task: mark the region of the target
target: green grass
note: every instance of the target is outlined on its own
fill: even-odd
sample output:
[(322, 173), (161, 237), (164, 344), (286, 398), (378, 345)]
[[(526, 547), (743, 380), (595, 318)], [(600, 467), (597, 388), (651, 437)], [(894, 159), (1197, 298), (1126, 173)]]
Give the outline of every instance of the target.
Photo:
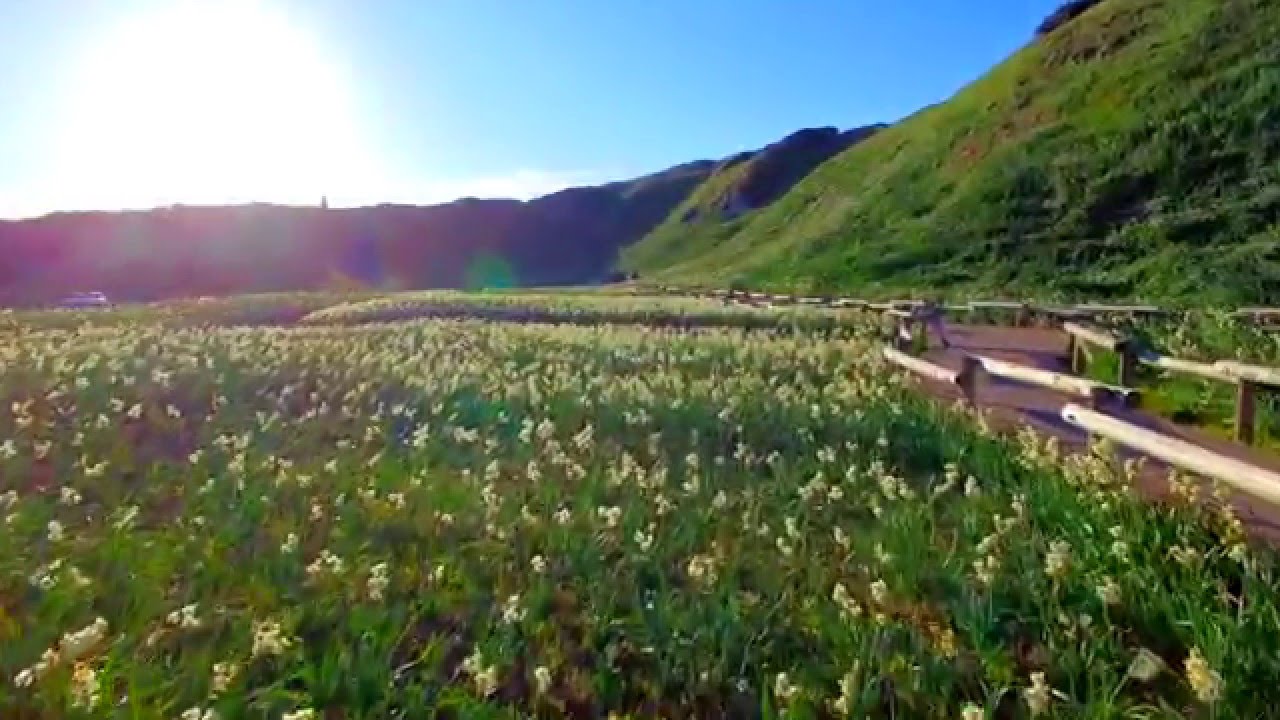
[(305, 325), (349, 325), (390, 322), (425, 318), (452, 319), (469, 317), (516, 323), (596, 325), (601, 324), (633, 324), (691, 329), (698, 327), (723, 327), (766, 330), (818, 332), (865, 325), (868, 315), (856, 309), (836, 310), (808, 306), (756, 307), (725, 303), (719, 300), (673, 296), (645, 296), (599, 293), (461, 293), (449, 291), (428, 291), (416, 293), (401, 293), (325, 307), (300, 318), (299, 323)]
[(0, 310), (0, 334), (30, 330), (108, 328), (142, 322), (163, 324), (171, 327), (285, 325), (292, 324), (312, 312), (334, 305), (361, 301), (378, 297), (381, 293), (363, 292), (295, 292), (251, 294), (225, 297), (192, 298), (143, 304), (124, 304), (109, 311), (97, 310), (47, 309), (27, 310)]
[(630, 249), (624, 258), (645, 277), (695, 283), (722, 283), (740, 275), (756, 286), (806, 290), (844, 290), (865, 294), (943, 287), (960, 294), (1014, 293), (1044, 298), (1167, 300), (1232, 303), (1280, 301), (1280, 131), (1280, 41), (1280, 6), (1266, 0), (1109, 0), (1022, 50), (946, 102), (921, 111), (826, 162), (775, 203), (729, 223), (693, 224), (676, 233), (671, 223)]
[(1033, 704), (1048, 703), (1055, 717), (1262, 717), (1280, 702), (1280, 611), (1274, 551), (1245, 545), (1237, 519), (1184, 504), (1150, 507), (1128, 492), (1123, 469), (1102, 459), (1063, 459), (1039, 443), (989, 437), (968, 416), (925, 401), (882, 363), (871, 325), (821, 334), (770, 335), (726, 328), (691, 331), (635, 325), (556, 326), (461, 320), (294, 328), (182, 328), (136, 319), (87, 331), (45, 328), (0, 349), (0, 717), (68, 717), (280, 717), (303, 710), (342, 718), (576, 716), (827, 717), (1028, 718)]

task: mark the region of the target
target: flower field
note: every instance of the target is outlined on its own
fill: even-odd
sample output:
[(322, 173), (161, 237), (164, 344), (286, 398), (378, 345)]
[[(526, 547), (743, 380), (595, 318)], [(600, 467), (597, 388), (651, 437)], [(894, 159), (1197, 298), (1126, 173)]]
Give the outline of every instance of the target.
[(928, 403), (879, 359), (875, 328), (850, 321), (816, 332), (761, 333), (734, 326), (694, 329), (666, 324), (528, 324), (461, 319), (274, 327), (178, 327), (142, 314), (114, 323), (58, 328), (28, 317), (0, 335), (0, 718), (258, 718), (581, 717), (1256, 718), (1280, 704), (1280, 617), (1274, 551), (1249, 545), (1231, 511), (1200, 509), (1192, 484), (1179, 483), (1181, 501), (1155, 508), (1132, 495), (1110, 455), (1062, 457), (1049, 442), (995, 438), (965, 412)]
[(349, 325), (403, 321), (426, 318), (438, 319), (481, 318), (498, 321), (526, 323), (530, 322), (585, 325), (606, 324), (640, 324), (681, 328), (708, 327), (735, 327), (759, 329), (786, 328), (816, 331), (867, 325), (868, 315), (856, 310), (835, 310), (802, 306), (756, 307), (691, 297), (634, 296), (601, 294), (531, 293), (465, 293), (445, 291), (430, 291), (396, 294), (339, 303), (308, 313), (299, 322), (306, 325)]

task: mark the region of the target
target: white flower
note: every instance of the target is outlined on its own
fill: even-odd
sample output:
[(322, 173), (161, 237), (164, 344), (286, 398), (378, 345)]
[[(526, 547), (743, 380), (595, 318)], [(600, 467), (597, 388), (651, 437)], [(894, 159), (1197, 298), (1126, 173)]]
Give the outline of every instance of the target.
[(1160, 657), (1145, 647), (1140, 650), (1131, 662), (1127, 672), (1128, 676), (1142, 682), (1149, 682), (1162, 673), (1166, 668), (1166, 664)]
[(788, 702), (799, 692), (799, 688), (791, 682), (788, 674), (784, 672), (780, 672), (775, 676), (774, 687), (774, 694), (776, 698), (784, 704)]
[(1106, 578), (1097, 588), (1097, 593), (1100, 599), (1108, 606), (1116, 606), (1121, 604), (1122, 600), (1122, 593), (1119, 585), (1113, 578)]
[(78, 631), (64, 634), (61, 638), (59, 645), (59, 650), (63, 660), (67, 662), (71, 662), (85, 655), (96, 646), (105, 639), (108, 628), (108, 622), (99, 616), (93, 623)]
[(332, 553), (326, 549), (322, 549), (318, 557), (310, 564), (306, 568), (307, 575), (314, 578), (326, 573), (334, 576), (341, 575), (345, 569), (345, 564), (342, 558)]
[(226, 662), (221, 662), (213, 664), (211, 687), (212, 693), (219, 694), (226, 692), (232, 682), (238, 673), (239, 669), (237, 664)]
[(1061, 579), (1069, 572), (1071, 561), (1071, 545), (1064, 541), (1053, 541), (1050, 545), (1050, 549), (1045, 558), (1045, 571), (1048, 576), (1055, 579)]
[(1044, 672), (1033, 672), (1030, 677), (1032, 686), (1023, 690), (1024, 698), (1033, 717), (1047, 712), (1052, 700), (1052, 691), (1046, 682)]
[(20, 671), (13, 679), (13, 684), (18, 688), (26, 688), (31, 686), (37, 678), (37, 670), (31, 666)]
[(1221, 697), (1223, 685), (1222, 676), (1210, 666), (1197, 647), (1193, 647), (1190, 652), (1185, 662), (1185, 672), (1188, 682), (1199, 701), (1205, 704), (1213, 704)]
[(279, 655), (292, 645), (292, 639), (283, 635), (281, 625), (275, 621), (269, 620), (255, 624), (251, 654), (255, 657), (266, 655)]
[(846, 587), (843, 583), (837, 582), (833, 588), (832, 599), (848, 618), (855, 618), (861, 616), (863, 611), (861, 605), (849, 593)]
[(183, 629), (195, 629), (200, 627), (202, 623), (197, 614), (198, 608), (197, 604), (188, 604), (175, 611), (170, 612), (166, 618), (166, 623), (172, 626), (176, 626)]
[(382, 562), (373, 566), (370, 571), (370, 574), (366, 582), (366, 589), (370, 598), (375, 601), (380, 601), (384, 599), (384, 595), (386, 588), (390, 585), (389, 568), (386, 562)]
[(616, 528), (620, 522), (623, 512), (621, 508), (617, 506), (601, 507), (597, 508), (597, 515), (605, 521), (606, 527), (611, 528)]
[(503, 622), (510, 624), (518, 623), (524, 619), (526, 612), (520, 605), (521, 597), (517, 594), (513, 594), (508, 596), (503, 606), (502, 617)]
[(714, 583), (716, 579), (716, 571), (714, 558), (706, 555), (695, 555), (688, 562), (686, 570), (690, 578), (696, 582), (704, 583), (709, 585)]
[(545, 558), (541, 555), (534, 555), (530, 561), (530, 566), (534, 573), (540, 575), (545, 572), (547, 565)]
[(538, 695), (545, 695), (550, 689), (552, 682), (552, 676), (550, 670), (544, 666), (539, 666), (534, 669), (535, 689)]
[(889, 593), (887, 585), (884, 581), (879, 579), (870, 584), (870, 590), (873, 601), (877, 604), (882, 605), (888, 601), (889, 597)]

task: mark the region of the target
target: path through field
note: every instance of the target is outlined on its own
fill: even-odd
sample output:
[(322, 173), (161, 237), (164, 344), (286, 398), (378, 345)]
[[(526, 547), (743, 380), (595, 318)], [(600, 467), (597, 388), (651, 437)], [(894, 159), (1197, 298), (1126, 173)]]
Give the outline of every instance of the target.
[[(972, 353), (1057, 372), (1069, 372), (1066, 334), (1053, 328), (967, 325), (948, 325), (947, 330), (952, 347), (944, 350), (933, 337), (924, 358), (957, 371), (961, 368), (964, 352)], [(1026, 424), (1041, 432), (1058, 438), (1064, 447), (1079, 450), (1086, 448), (1088, 438), (1085, 432), (1061, 419), (1060, 410), (1067, 403), (1086, 404), (1083, 400), (1040, 387), (988, 376), (983, 378), (976, 391), (976, 401), (995, 427), (1007, 431)], [(1280, 472), (1280, 457), (1198, 429), (1177, 424), (1168, 419), (1140, 409), (1113, 406), (1102, 409), (1108, 414), (1136, 425), (1174, 437), (1239, 460)], [(1242, 497), (1232, 499), (1245, 522), (1260, 535), (1280, 541), (1280, 510)], [(1141, 489), (1156, 499), (1167, 493), (1168, 467), (1149, 458)], [(932, 382), (921, 382), (932, 394), (949, 399), (962, 397), (957, 388)]]

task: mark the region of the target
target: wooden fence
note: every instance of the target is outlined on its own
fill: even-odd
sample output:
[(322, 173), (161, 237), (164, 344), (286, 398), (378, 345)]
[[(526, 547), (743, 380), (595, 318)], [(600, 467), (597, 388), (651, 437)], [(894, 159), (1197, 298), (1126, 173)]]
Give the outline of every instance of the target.
[[(1070, 305), (1051, 305), (1009, 300), (977, 300), (969, 302), (948, 304), (943, 307), (955, 314), (990, 312), (1014, 313), (1017, 320), (1023, 322), (1039, 317), (1061, 320), (1085, 320), (1107, 316), (1136, 318), (1174, 316), (1188, 311), (1161, 307), (1148, 304), (1111, 304), (1089, 303)], [(919, 305), (921, 301), (905, 299), (882, 301), (871, 301), (859, 298), (828, 296), (809, 296), (726, 289), (703, 289), (659, 286), (651, 290), (664, 294), (748, 300), (778, 305), (797, 304), (837, 308), (862, 308), (882, 311), (893, 308), (906, 309)], [(1230, 315), (1240, 320), (1261, 324), (1280, 323), (1280, 308), (1246, 306), (1231, 311)]]
[[(1221, 481), (1244, 493), (1280, 508), (1280, 474), (1161, 433), (1149, 430), (1100, 411), (1119, 395), (1128, 403), (1138, 395), (1132, 388), (1110, 386), (1071, 375), (1053, 372), (968, 353), (962, 354), (963, 368), (956, 371), (911, 355), (897, 348), (885, 347), (882, 354), (889, 362), (930, 380), (958, 387), (971, 405), (978, 405), (978, 385), (981, 374), (1000, 377), (1051, 389), (1065, 394), (1090, 398), (1090, 408), (1068, 402), (1059, 411), (1063, 419), (1096, 437), (1103, 437), (1191, 473)], [(1280, 381), (1278, 371), (1233, 363), (1203, 364), (1165, 358), (1161, 367), (1192, 366), (1197, 374), (1215, 379), (1233, 379), (1242, 389), (1260, 380)], [(1067, 332), (1077, 347), (1088, 342), (1122, 353), (1131, 351), (1132, 344), (1106, 332), (1091, 328), (1077, 327)]]
[(1067, 323), (1062, 327), (1070, 336), (1069, 345), (1075, 373), (1081, 370), (1076, 364), (1089, 345), (1117, 354), (1120, 360), (1120, 384), (1127, 385), (1135, 383), (1136, 368), (1141, 364), (1171, 372), (1236, 386), (1236, 401), (1234, 428), (1236, 441), (1246, 444), (1253, 444), (1256, 433), (1256, 398), (1259, 391), (1280, 391), (1280, 370), (1231, 361), (1218, 361), (1210, 364), (1167, 356), (1140, 347), (1132, 339), (1121, 337), (1104, 330)]
[(1105, 438), (1197, 475), (1218, 480), (1244, 493), (1280, 508), (1280, 474), (1212, 451), (1207, 449), (1074, 404), (1067, 404), (1062, 408), (1061, 417), (1066, 421), (1096, 436)]
[[(788, 303), (879, 311), (897, 319), (898, 330), (893, 345), (883, 348), (884, 359), (921, 377), (959, 388), (971, 405), (978, 403), (978, 386), (983, 375), (1009, 379), (1088, 399), (1091, 408), (1068, 402), (1061, 408), (1061, 418), (1095, 436), (1104, 437), (1186, 471), (1223, 482), (1280, 509), (1280, 474), (1133, 424), (1099, 411), (1113, 400), (1132, 406), (1140, 394), (1134, 389), (1140, 364), (1237, 386), (1235, 426), (1237, 440), (1248, 445), (1254, 441), (1256, 418), (1256, 393), (1261, 389), (1280, 391), (1280, 370), (1230, 361), (1205, 363), (1165, 356), (1140, 347), (1133, 339), (1086, 323), (1108, 317), (1162, 317), (1176, 312), (1151, 305), (1100, 305), (1046, 306), (1014, 301), (990, 300), (940, 306), (949, 314), (1013, 312), (1016, 324), (1026, 324), (1039, 317), (1050, 320), (1067, 334), (1071, 374), (1059, 373), (969, 353), (962, 354), (962, 370), (954, 370), (909, 354), (917, 329), (924, 329), (916, 312), (919, 301), (870, 302), (854, 298), (816, 298), (722, 291), (702, 294), (731, 300), (745, 296), (757, 302)], [(1120, 359), (1119, 385), (1109, 385), (1080, 377), (1092, 347), (1115, 354)], [(1280, 308), (1248, 307), (1231, 313), (1238, 319), (1260, 323), (1280, 323)]]
[[(1136, 398), (1137, 367), (1144, 365), (1236, 386), (1235, 439), (1248, 445), (1255, 441), (1257, 396), (1260, 391), (1280, 392), (1280, 370), (1230, 361), (1204, 363), (1166, 356), (1142, 348), (1131, 339), (1085, 323), (1108, 317), (1146, 318), (1173, 316), (1180, 311), (1141, 304), (1109, 304), (1045, 305), (1005, 300), (977, 300), (966, 303), (940, 306), (948, 314), (1012, 313), (1016, 324), (1023, 325), (1044, 318), (1061, 327), (1068, 337), (1068, 355), (1074, 376), (1083, 372), (1092, 347), (1116, 354), (1119, 359), (1118, 386), (1106, 386), (1064, 374), (1023, 367), (990, 358), (977, 359), (986, 374), (1023, 381), (1089, 398), (1118, 397), (1131, 405)], [(803, 296), (729, 290), (688, 290), (664, 287), (659, 291), (672, 294), (689, 294), (758, 303), (811, 305), (820, 307), (864, 309), (886, 313), (900, 321), (895, 345), (899, 351), (909, 348), (913, 340), (914, 310), (922, 304), (916, 300), (867, 301), (859, 298)], [(1239, 320), (1258, 323), (1280, 323), (1280, 307), (1242, 307), (1230, 313)]]

